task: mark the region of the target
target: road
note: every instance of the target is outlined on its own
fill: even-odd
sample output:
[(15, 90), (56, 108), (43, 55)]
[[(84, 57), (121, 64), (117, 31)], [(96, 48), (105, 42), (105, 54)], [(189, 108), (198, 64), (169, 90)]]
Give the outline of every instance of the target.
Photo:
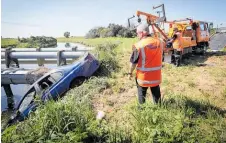
[(223, 49), (226, 45), (226, 27), (223, 27), (219, 29), (216, 34), (212, 37), (211, 38), (209, 44), (209, 46), (211, 50), (216, 51), (222, 50), (222, 47)]

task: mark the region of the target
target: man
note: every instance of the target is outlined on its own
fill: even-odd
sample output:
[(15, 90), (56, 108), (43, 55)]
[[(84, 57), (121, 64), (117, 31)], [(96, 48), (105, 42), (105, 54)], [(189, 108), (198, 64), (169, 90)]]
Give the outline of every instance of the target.
[(153, 37), (151, 37), (149, 33), (153, 34), (152, 30), (150, 29), (149, 31), (149, 26), (146, 24), (140, 24), (137, 28), (137, 36), (141, 40), (134, 45), (133, 46), (133, 52), (131, 56), (130, 62), (131, 62), (129, 73), (129, 78), (131, 79), (133, 71), (136, 67), (136, 82), (138, 90), (138, 100), (140, 104), (141, 104), (145, 103), (146, 93), (149, 86), (151, 89), (153, 100), (155, 104), (161, 102), (160, 96), (161, 98), (160, 88), (159, 84), (161, 83), (161, 78), (162, 58), (162, 54), (163, 46), (162, 42), (158, 39)]
[(174, 34), (172, 38), (169, 42), (169, 43), (173, 43), (172, 46), (173, 44), (173, 49), (174, 49), (173, 53), (174, 57), (172, 57), (172, 62), (175, 63), (176, 61), (176, 65), (179, 66), (181, 62), (183, 50), (182, 45), (182, 36), (177, 27), (175, 26), (173, 30), (174, 32)]

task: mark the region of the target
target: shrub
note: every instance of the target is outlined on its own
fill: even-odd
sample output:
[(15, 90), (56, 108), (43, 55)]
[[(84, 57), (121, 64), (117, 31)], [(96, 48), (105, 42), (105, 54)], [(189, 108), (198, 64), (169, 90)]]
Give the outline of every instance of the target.
[(64, 33), (64, 36), (67, 38), (71, 37), (70, 36), (70, 31), (69, 33), (68, 31)]
[(124, 27), (121, 25), (110, 23), (107, 28), (103, 27), (97, 27), (90, 30), (88, 32), (85, 37), (87, 38), (91, 38), (106, 37), (117, 37), (115, 36), (121, 37), (125, 37), (130, 38), (136, 36), (136, 34), (133, 30), (132, 32), (129, 28)]
[(110, 76), (112, 72), (116, 72), (119, 67), (118, 62), (117, 56), (115, 51), (114, 51), (117, 46), (117, 44), (108, 43), (104, 43), (106, 44), (98, 45), (95, 50), (95, 55), (96, 53), (100, 62), (100, 66), (96, 73), (96, 75), (101, 76)]

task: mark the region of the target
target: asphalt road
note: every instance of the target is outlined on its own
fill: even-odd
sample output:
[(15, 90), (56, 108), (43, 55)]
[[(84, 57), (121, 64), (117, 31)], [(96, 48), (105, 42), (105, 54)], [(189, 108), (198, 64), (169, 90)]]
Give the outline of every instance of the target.
[(223, 27), (218, 29), (216, 34), (212, 37), (211, 38), (209, 44), (210, 49), (216, 51), (218, 51), (222, 49), (226, 46), (226, 27)]

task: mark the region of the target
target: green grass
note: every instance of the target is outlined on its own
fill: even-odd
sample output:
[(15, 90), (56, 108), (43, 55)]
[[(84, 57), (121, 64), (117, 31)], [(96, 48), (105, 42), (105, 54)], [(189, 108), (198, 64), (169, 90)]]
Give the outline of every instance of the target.
[[(134, 80), (128, 80), (125, 74), (128, 70), (129, 66), (129, 59), (132, 49), (132, 44), (138, 39), (134, 38), (130, 39), (122, 38), (108, 38), (86, 39), (79, 37), (71, 38), (58, 38), (58, 42), (77, 42), (92, 46), (97, 46), (95, 53), (98, 57), (101, 63), (100, 68), (95, 75), (81, 86), (73, 89), (65, 95), (65, 98), (56, 102), (50, 102), (46, 105), (42, 106), (25, 121), (6, 129), (2, 136), (2, 142), (41, 142), (107, 142), (111, 143), (120, 142), (163, 142), (161, 143), (172, 142), (226, 142), (226, 103), (225, 89), (226, 85), (226, 77), (224, 76), (226, 68), (225, 61), (225, 55), (212, 56), (202, 59), (198, 59), (194, 60), (188, 65), (177, 68), (171, 65), (165, 64), (162, 71), (163, 81), (161, 85), (161, 90), (164, 97), (162, 105), (153, 105), (149, 100), (143, 105), (142, 110), (137, 110), (137, 97), (133, 96), (137, 94), (136, 88)], [(101, 121), (95, 119), (97, 110), (102, 110), (106, 112), (106, 117)], [(214, 63), (214, 66), (197, 67), (197, 63), (201, 61), (207, 63)]]
[(36, 47), (38, 47), (39, 43), (38, 45), (38, 42), (29, 43), (29, 42), (26, 43), (22, 43), (17, 40), (18, 39), (8, 38), (2, 38), (1, 41), (1, 48), (15, 47), (18, 48), (28, 48), (33, 47), (31, 48)]
[(132, 129), (131, 137), (133, 140), (133, 142), (221, 142), (225, 141), (226, 129), (225, 119), (224, 121), (225, 114), (221, 109), (213, 107), (212, 105), (205, 101), (196, 101), (186, 97), (182, 96), (171, 96), (171, 97), (165, 100), (162, 106), (158, 106), (151, 104), (147, 104), (144, 106), (142, 111), (135, 109), (129, 112), (132, 116), (131, 120), (127, 122), (132, 125)]
[(16, 39), (10, 38), (4, 38), (2, 39), (1, 40), (1, 46), (2, 48), (6, 48), (12, 46), (18, 46), (16, 45), (20, 42)]
[(32, 47), (31, 44), (27, 43), (20, 43), (17, 39), (9, 38), (11, 39), (7, 38), (3, 38), (2, 40), (1, 38), (1, 48), (13, 47), (26, 48)]
[(225, 52), (226, 52), (226, 47), (224, 47), (222, 51)]

